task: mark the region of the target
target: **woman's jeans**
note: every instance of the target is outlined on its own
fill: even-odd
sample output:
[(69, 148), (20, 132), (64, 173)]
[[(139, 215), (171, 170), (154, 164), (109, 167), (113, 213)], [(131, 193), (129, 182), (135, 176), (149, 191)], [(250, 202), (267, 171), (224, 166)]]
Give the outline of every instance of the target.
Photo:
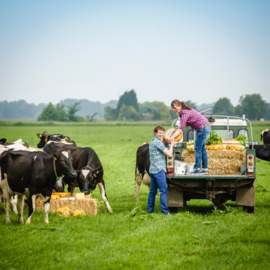
[(202, 164), (202, 169), (207, 169), (208, 167), (208, 160), (207, 153), (205, 147), (207, 138), (211, 131), (211, 125), (208, 125), (196, 131), (195, 142), (195, 148), (194, 146), (195, 154), (195, 161), (194, 170), (199, 170), (201, 166), (201, 162)]
[(164, 170), (161, 170), (161, 171), (155, 174), (150, 174), (151, 180), (151, 185), (148, 200), (148, 205), (147, 207), (148, 213), (154, 213), (155, 202), (155, 198), (157, 193), (157, 189), (159, 189), (160, 195), (160, 200), (161, 210), (162, 214), (166, 215), (168, 214), (167, 201), (167, 195), (168, 193), (166, 185), (166, 178)]

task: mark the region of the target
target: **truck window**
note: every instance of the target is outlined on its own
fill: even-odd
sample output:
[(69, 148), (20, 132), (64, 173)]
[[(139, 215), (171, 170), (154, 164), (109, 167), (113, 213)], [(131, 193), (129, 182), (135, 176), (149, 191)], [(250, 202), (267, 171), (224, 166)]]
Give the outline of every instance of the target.
[(226, 130), (224, 129), (225, 130), (221, 129), (223, 130), (217, 129), (217, 130), (212, 127), (212, 131), (213, 130), (223, 139), (233, 139), (234, 137), (233, 131), (231, 130), (229, 130), (229, 138), (227, 138), (227, 128)]

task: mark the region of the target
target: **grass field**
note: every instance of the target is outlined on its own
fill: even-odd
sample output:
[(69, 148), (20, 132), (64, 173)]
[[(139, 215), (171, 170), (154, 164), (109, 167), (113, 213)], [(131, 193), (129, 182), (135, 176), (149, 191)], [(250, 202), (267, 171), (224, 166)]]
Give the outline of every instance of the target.
[[(143, 126), (97, 126), (93, 125), (85, 126), (0, 126), (0, 138), (6, 137), (10, 142), (21, 138), (35, 148), (39, 140), (35, 133), (41, 133), (45, 130), (51, 133), (61, 133), (69, 136), (76, 141), (78, 146), (90, 146), (96, 151), (104, 167), (106, 188), (108, 198), (114, 214), (107, 213), (105, 206), (100, 196), (98, 188), (93, 192), (93, 196), (99, 200), (99, 212), (97, 216), (88, 216), (72, 218), (66, 218), (53, 214), (49, 215), (50, 224), (45, 225), (43, 212), (36, 212), (32, 215), (32, 225), (21, 225), (17, 223), (18, 217), (11, 212), (11, 224), (5, 224), (5, 214), (2, 203), (0, 203), (0, 269), (270, 269), (270, 263), (270, 163), (257, 159), (256, 200), (256, 214), (249, 214), (240, 207), (236, 207), (233, 202), (228, 202), (223, 206), (215, 209), (212, 203), (206, 200), (190, 200), (180, 213), (169, 216), (161, 216), (159, 201), (156, 202), (155, 215), (146, 215), (148, 191), (147, 186), (142, 186), (140, 190), (140, 202), (134, 202), (134, 178), (136, 149), (146, 140), (153, 138), (152, 131), (155, 123)], [(255, 139), (259, 141), (260, 131), (270, 126), (255, 123), (253, 130)], [(28, 209), (24, 210), (24, 219), (26, 220)]]

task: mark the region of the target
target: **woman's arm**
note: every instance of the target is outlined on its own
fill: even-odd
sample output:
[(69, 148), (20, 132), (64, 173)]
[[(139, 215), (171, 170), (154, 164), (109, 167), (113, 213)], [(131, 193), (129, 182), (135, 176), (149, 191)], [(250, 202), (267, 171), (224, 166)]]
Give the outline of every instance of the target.
[(168, 139), (168, 142), (169, 144), (173, 142), (174, 141), (174, 137), (175, 139), (182, 131), (182, 129), (177, 129), (175, 133)]

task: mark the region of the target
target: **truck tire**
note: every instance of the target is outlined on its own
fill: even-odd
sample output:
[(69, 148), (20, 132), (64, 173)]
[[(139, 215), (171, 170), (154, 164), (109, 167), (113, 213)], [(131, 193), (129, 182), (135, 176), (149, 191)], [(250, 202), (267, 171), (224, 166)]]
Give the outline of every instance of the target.
[(169, 212), (172, 213), (178, 213), (179, 211), (179, 207), (168, 207)]

